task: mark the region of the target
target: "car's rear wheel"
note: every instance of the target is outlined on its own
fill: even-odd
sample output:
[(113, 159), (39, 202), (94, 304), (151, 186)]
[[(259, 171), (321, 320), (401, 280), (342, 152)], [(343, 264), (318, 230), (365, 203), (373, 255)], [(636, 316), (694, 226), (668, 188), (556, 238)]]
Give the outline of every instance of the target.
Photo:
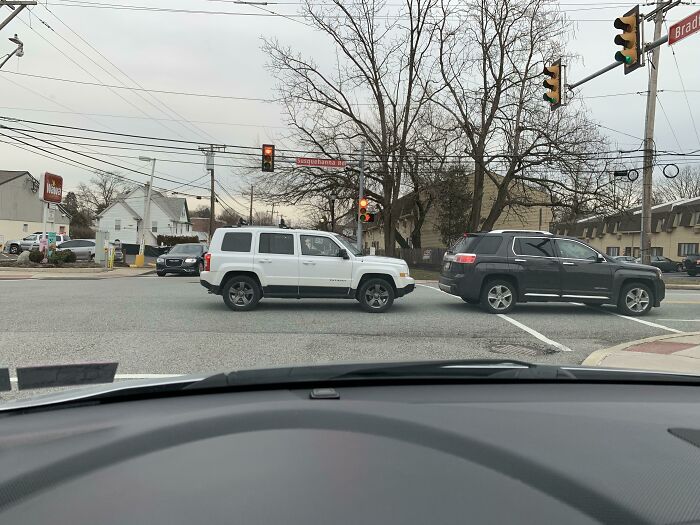
[(395, 296), (393, 288), (385, 279), (375, 278), (366, 281), (359, 290), (358, 299), (364, 310), (373, 313), (381, 313), (387, 311), (393, 303)]
[(618, 310), (621, 314), (631, 316), (641, 316), (650, 312), (653, 304), (651, 289), (646, 285), (642, 283), (631, 283), (622, 287), (618, 301)]
[(166, 272), (162, 271), (158, 271), (156, 272), (159, 277), (164, 277), (166, 274)]
[(260, 300), (262, 295), (259, 286), (255, 280), (245, 275), (231, 277), (226, 283), (222, 291), (223, 299), (226, 305), (231, 309), (235, 311), (246, 311), (255, 308)]
[(689, 270), (688, 272), (687, 272), (689, 276), (694, 277), (697, 275), (697, 271), (692, 270), (694, 271)]
[(197, 275), (199, 276), (204, 269), (204, 265), (201, 261), (198, 265)]
[(516, 291), (514, 286), (510, 281), (499, 279), (487, 281), (482, 290), (480, 302), (482, 306), (487, 312), (494, 313), (499, 313), (503, 314), (509, 312), (514, 308), (516, 301)]
[(20, 249), (18, 245), (14, 244), (10, 246), (9, 251), (10, 254), (18, 254), (20, 253)]

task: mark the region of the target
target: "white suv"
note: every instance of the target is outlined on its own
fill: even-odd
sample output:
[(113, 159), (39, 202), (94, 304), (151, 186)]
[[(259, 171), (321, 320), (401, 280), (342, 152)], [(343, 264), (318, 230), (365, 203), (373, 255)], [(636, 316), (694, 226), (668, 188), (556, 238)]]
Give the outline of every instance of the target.
[(200, 283), (212, 293), (221, 295), (229, 308), (242, 311), (254, 308), (262, 297), (289, 298), (340, 298), (357, 299), (367, 312), (385, 312), (397, 297), (401, 297), (415, 290), (415, 281), (410, 277), (407, 263), (400, 259), (362, 255), (360, 251), (342, 236), (323, 231), (244, 226), (235, 228), (219, 228), (214, 232), (209, 251), (205, 256), (205, 268), (200, 277)]

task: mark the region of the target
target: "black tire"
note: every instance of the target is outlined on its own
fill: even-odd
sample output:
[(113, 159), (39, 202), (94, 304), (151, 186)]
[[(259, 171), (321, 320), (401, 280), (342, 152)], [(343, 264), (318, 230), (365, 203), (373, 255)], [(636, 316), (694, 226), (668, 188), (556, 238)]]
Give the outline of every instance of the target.
[(358, 292), (358, 300), (365, 311), (372, 313), (382, 313), (388, 310), (393, 303), (395, 297), (395, 293), (391, 284), (385, 280), (380, 278), (372, 278), (363, 283)]
[(165, 272), (161, 271), (157, 271), (157, 276), (162, 277), (163, 277), (167, 274)]
[(480, 303), (483, 309), (489, 313), (500, 314), (504, 314), (510, 312), (514, 307), (516, 303), (516, 299), (517, 295), (515, 287), (511, 282), (501, 279), (494, 279), (486, 282), (482, 289)]
[(697, 275), (697, 271), (690, 271), (690, 270), (687, 272), (689, 276), (694, 277)]
[(651, 290), (646, 284), (640, 283), (630, 283), (623, 286), (619, 295), (617, 308), (621, 314), (629, 316), (640, 316), (648, 314), (651, 310), (653, 303), (653, 294)]
[(18, 255), (21, 251), (19, 246), (15, 244), (12, 244), (9, 249), (9, 253), (12, 254)]
[(472, 299), (464, 297), (461, 297), (464, 302), (474, 305), (475, 304), (479, 304), (479, 299)]
[(260, 288), (257, 282), (250, 277), (243, 275), (232, 277), (227, 281), (222, 290), (222, 294), (224, 302), (231, 310), (238, 311), (246, 311), (251, 310), (256, 307), (262, 296)]

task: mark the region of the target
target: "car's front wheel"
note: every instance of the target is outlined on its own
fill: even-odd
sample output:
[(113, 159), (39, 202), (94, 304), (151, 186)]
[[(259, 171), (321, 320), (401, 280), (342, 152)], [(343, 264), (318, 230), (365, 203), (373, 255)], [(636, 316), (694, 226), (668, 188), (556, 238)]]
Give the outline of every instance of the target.
[(618, 310), (621, 314), (631, 316), (641, 316), (650, 312), (652, 307), (652, 293), (650, 288), (646, 285), (642, 283), (631, 283), (622, 287), (618, 302)]
[(242, 275), (230, 278), (226, 283), (222, 291), (223, 299), (226, 305), (231, 309), (235, 311), (246, 311), (255, 308), (260, 300), (262, 295), (259, 287), (256, 281), (250, 277)]
[(375, 278), (366, 281), (359, 290), (358, 299), (364, 310), (373, 313), (381, 313), (387, 311), (393, 303), (395, 296), (393, 288), (385, 279)]
[(18, 254), (20, 253), (20, 249), (18, 245), (14, 244), (10, 246), (9, 251), (10, 254)]
[(509, 312), (514, 308), (516, 301), (516, 291), (514, 285), (509, 281), (500, 279), (496, 279), (486, 283), (482, 290), (480, 303), (485, 310), (490, 313), (504, 314)]
[(690, 270), (687, 272), (689, 276), (694, 277), (697, 275), (697, 271), (693, 270)]
[(163, 271), (157, 271), (157, 276), (162, 277), (163, 277), (167, 274)]

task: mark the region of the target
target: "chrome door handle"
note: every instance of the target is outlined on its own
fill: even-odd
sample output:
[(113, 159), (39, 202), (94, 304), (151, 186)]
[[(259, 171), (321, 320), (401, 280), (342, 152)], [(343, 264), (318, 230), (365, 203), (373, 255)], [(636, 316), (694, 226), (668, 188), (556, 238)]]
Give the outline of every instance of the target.
[(268, 263), (273, 261), (270, 259), (260, 259), (259, 261), (262, 263)]
[(561, 263), (564, 265), (571, 266), (575, 266), (576, 264), (572, 262), (567, 262), (565, 261)]
[(514, 258), (514, 262), (523, 263), (527, 262), (525, 261), (527, 260), (523, 259), (516, 258), (515, 260)]
[(307, 260), (308, 261), (303, 261), (303, 264), (308, 265), (313, 265), (317, 264), (313, 261)]

